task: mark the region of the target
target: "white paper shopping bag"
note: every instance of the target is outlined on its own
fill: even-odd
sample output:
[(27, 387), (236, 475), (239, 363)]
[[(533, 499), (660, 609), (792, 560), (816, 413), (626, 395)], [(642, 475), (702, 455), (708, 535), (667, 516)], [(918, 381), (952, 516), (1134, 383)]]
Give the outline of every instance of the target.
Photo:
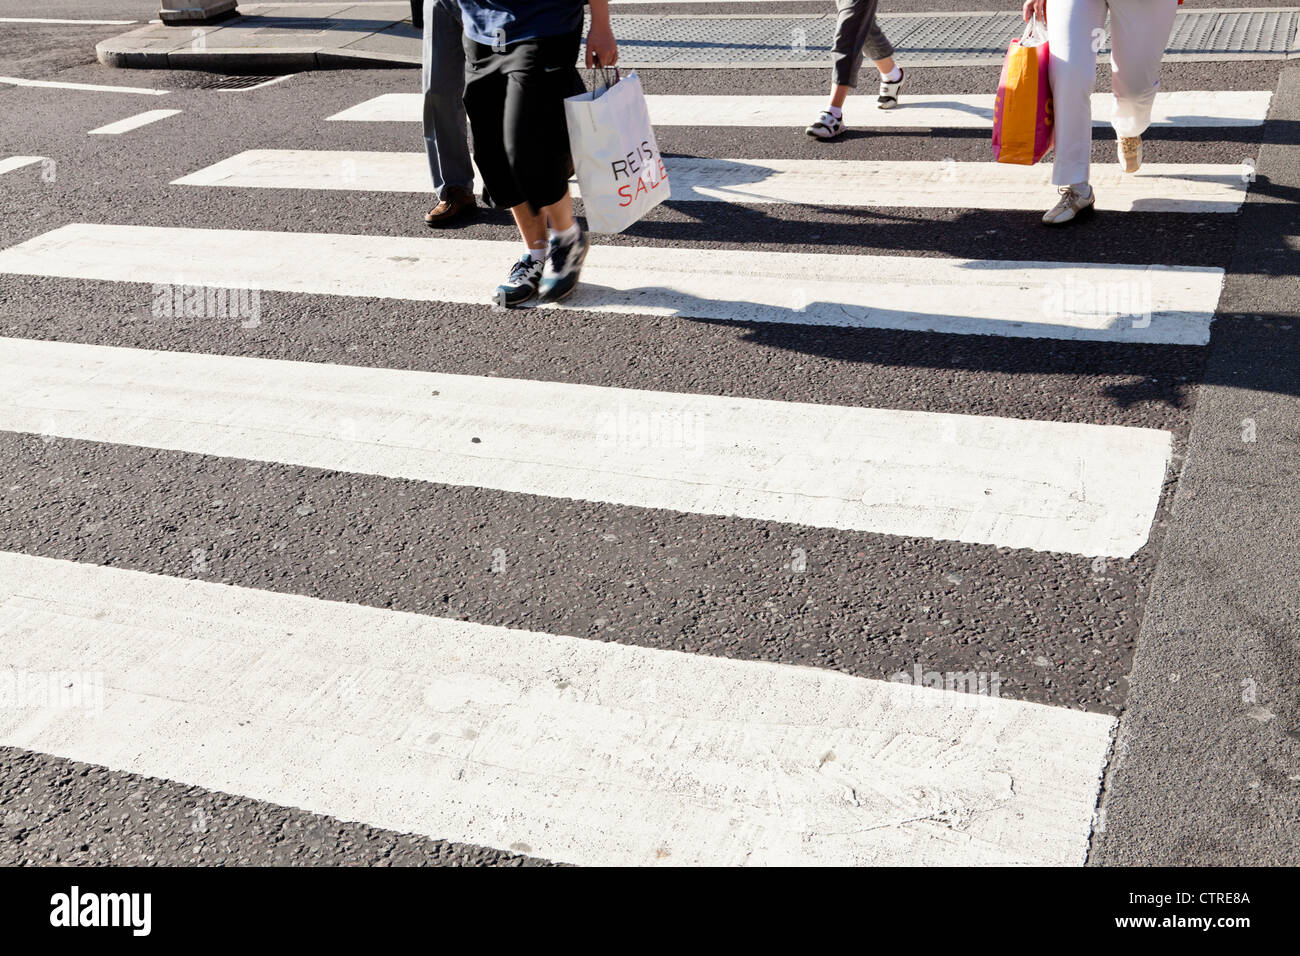
[(620, 233), (670, 196), (669, 177), (658, 148), (638, 76), (633, 72), (620, 78), (615, 71), (615, 81), (564, 101), (572, 156), (589, 229), (598, 233)]

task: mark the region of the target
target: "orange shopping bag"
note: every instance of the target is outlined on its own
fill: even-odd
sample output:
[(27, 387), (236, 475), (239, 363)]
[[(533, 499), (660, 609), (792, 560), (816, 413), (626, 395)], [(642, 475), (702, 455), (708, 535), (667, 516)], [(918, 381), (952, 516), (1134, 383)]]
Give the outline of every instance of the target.
[(1027, 165), (1036, 164), (1052, 146), (1054, 129), (1049, 70), (1049, 51), (1045, 25), (1036, 19), (1031, 20), (1022, 37), (1011, 42), (1005, 59), (995, 103), (992, 145), (997, 162)]

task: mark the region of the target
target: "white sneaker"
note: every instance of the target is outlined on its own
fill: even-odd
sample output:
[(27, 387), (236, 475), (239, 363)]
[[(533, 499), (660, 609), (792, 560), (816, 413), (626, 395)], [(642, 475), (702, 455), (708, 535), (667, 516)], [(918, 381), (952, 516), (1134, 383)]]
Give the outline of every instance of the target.
[(806, 128), (805, 132), (810, 136), (824, 140), (828, 140), (836, 137), (843, 133), (846, 127), (841, 117), (837, 117), (829, 111), (823, 111), (817, 121)]
[(878, 108), (884, 110), (895, 108), (898, 104), (898, 96), (904, 79), (902, 67), (899, 67), (899, 80), (893, 82), (881, 79), (877, 101)]
[(1138, 137), (1118, 137), (1117, 151), (1120, 164), (1125, 173), (1134, 173), (1141, 168), (1143, 154), (1142, 145), (1142, 138)]
[(1072, 221), (1081, 214), (1092, 209), (1095, 201), (1095, 191), (1090, 188), (1086, 197), (1081, 195), (1079, 191), (1073, 186), (1063, 186), (1058, 188), (1061, 198), (1056, 205), (1043, 216), (1043, 223), (1050, 226), (1063, 225)]
[(499, 308), (517, 308), (531, 299), (537, 294), (543, 275), (546, 259), (534, 259), (527, 255), (520, 258), (512, 268), (506, 280), (497, 289), (493, 299)]

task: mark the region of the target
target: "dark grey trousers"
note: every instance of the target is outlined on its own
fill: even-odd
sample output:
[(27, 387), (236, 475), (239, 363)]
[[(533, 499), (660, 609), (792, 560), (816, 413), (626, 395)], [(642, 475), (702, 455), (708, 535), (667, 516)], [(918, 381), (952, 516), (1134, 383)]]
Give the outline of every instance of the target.
[(856, 87), (860, 68), (866, 53), (873, 61), (893, 56), (893, 47), (877, 23), (876, 16), (878, 0), (837, 0), (838, 19), (832, 51), (833, 71), (833, 82), (837, 85)]

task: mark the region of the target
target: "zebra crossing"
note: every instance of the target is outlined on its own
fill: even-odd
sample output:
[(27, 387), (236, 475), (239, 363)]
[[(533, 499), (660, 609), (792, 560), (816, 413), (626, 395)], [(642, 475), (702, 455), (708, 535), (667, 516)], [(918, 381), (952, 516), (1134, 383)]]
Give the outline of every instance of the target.
[[(745, 95), (649, 94), (645, 97), (654, 126), (694, 126), (705, 116), (712, 125), (728, 127), (801, 127), (826, 104), (820, 95)], [(968, 129), (993, 127), (994, 94), (913, 94), (909, 92), (898, 110), (876, 110), (870, 96), (850, 96), (845, 107), (853, 114), (855, 127), (874, 129), (923, 128)], [(1243, 127), (1262, 125), (1272, 96), (1271, 91), (1194, 91), (1159, 92), (1154, 103), (1151, 120), (1152, 127)], [(420, 122), (422, 113), (421, 94), (387, 92), (325, 118), (331, 122)], [(1112, 100), (1106, 93), (1092, 95), (1094, 126), (1105, 126)]]
[[(540, 307), (704, 319), (1087, 340), (1180, 344), (1205, 344), (1223, 276), (1222, 269), (1190, 266), (1125, 266), (768, 252), (733, 252), (671, 247), (657, 250), (653, 258), (627, 247), (596, 246), (588, 256), (587, 283), (562, 305)], [(499, 279), (499, 262), (513, 255), (514, 242), (490, 240), (461, 240), (79, 223), (64, 226), (0, 252), (0, 273), (226, 288), (233, 283), (255, 289), (476, 304)], [(1126, 306), (1105, 295), (1065, 297), (1074, 286), (1121, 290), (1140, 284), (1144, 294)]]
[[(1041, 191), (1050, 188), (1050, 167), (1036, 167), (1029, 173), (1018, 167), (950, 160), (930, 161), (792, 160), (706, 159), (676, 159), (672, 169), (673, 199), (678, 202), (723, 202), (753, 204), (787, 204), (854, 207), (900, 205), (916, 208), (952, 208), (954, 193), (964, 197), (967, 208), (1034, 210), (1041, 204)], [(411, 192), (427, 191), (428, 168), (423, 154), (352, 151), (283, 150), (249, 150), (177, 180), (176, 185)], [(1098, 208), (1104, 211), (1198, 212), (1231, 213), (1238, 211), (1246, 191), (1240, 164), (1150, 164), (1134, 175), (1125, 175), (1118, 165), (1098, 166), (1091, 177), (1099, 193)], [(570, 188), (575, 197), (581, 197), (575, 181)]]
[[(0, 550), (0, 669), (104, 674), (104, 707), (96, 713), (0, 708), (0, 744), (178, 781), (376, 826), (581, 864), (1082, 864), (1116, 724), (1114, 713), (1035, 702), (993, 692), (954, 692), (985, 663), (974, 658), (955, 672), (858, 674), (487, 623), (270, 589)], [(1016, 549), (1054, 561), (1129, 560), (1149, 546), (1177, 448), (1165, 427), (751, 398), (698, 388), (670, 390), (9, 337), (0, 339), (0, 430), (66, 441), (371, 476), (385, 484), (492, 490), (528, 502), (568, 502), (737, 521), (740, 526), (833, 529), (862, 544), (889, 535), (925, 548)], [(573, 299), (508, 318), (542, 327), (566, 315), (594, 314), (622, 323), (707, 321), (1160, 348), (1197, 348), (1208, 342), (1224, 270), (1163, 262), (1101, 263), (738, 250), (693, 245), (688, 225), (673, 244), (597, 243)], [(192, 227), (73, 221), (0, 249), (0, 276), (232, 289), (440, 304), (481, 304), (516, 247), (503, 226), (494, 239), (246, 229), (229, 222)], [(828, 189), (842, 207), (1039, 209), (1046, 171), (949, 161), (764, 160), (669, 156), (675, 203), (825, 206)], [(256, 196), (267, 191), (426, 192), (421, 155), (354, 150), (253, 149), (193, 170), (171, 182), (187, 198), (217, 187)], [(1136, 178), (1100, 171), (1097, 193), (1113, 212), (1232, 215), (1251, 184), (1232, 163), (1152, 165)], [(1162, 93), (1156, 122), (1179, 128), (1259, 125), (1269, 93)], [(988, 124), (989, 97), (916, 97), (916, 119), (882, 112), (872, 124), (971, 129)], [(727, 111), (739, 126), (783, 126), (808, 97), (751, 97)], [(322, 123), (411, 121), (411, 95), (389, 93), (320, 119)], [(693, 96), (650, 97), (656, 122), (682, 126), (714, 108)], [(900, 639), (919, 661), (927, 641)]]

